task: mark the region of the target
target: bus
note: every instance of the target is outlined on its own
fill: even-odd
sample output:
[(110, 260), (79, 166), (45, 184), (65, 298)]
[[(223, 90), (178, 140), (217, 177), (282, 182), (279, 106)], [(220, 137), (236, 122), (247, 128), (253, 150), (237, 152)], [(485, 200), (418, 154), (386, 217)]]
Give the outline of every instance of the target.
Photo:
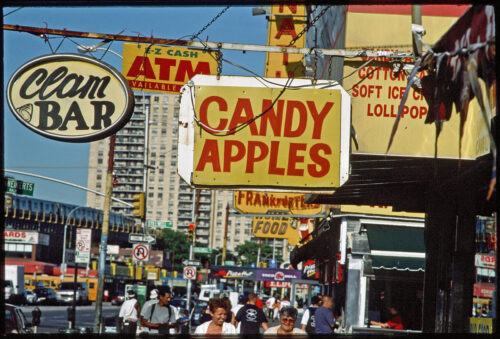
[(33, 290), (42, 283), (44, 287), (55, 289), (56, 292), (58, 287), (61, 282), (60, 276), (56, 276), (44, 274), (37, 274), (36, 276), (33, 274), (24, 274), (24, 281), (25, 289)]
[[(96, 277), (81, 277), (80, 275), (77, 279), (77, 282), (83, 282), (87, 284), (89, 292), (89, 301), (93, 302), (97, 300), (98, 278)], [(74, 282), (74, 276), (72, 275), (65, 275), (63, 281), (64, 282)], [(59, 283), (60, 285), (60, 280)]]

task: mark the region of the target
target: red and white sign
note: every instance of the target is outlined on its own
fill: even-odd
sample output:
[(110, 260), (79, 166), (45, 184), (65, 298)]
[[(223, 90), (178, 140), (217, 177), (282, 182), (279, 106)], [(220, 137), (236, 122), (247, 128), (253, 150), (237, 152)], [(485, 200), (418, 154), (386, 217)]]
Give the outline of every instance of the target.
[(34, 244), (38, 244), (48, 246), (49, 244), (49, 235), (31, 231), (10, 230), (6, 230), (4, 233), (4, 243), (13, 243)]
[(476, 296), (484, 298), (492, 298), (495, 289), (495, 285), (492, 283), (475, 283), (473, 288), (473, 292), (474, 296)]
[(490, 255), (486, 254), (476, 253), (475, 256), (475, 266), (478, 267), (488, 268), (495, 269), (496, 267), (496, 259), (495, 255)]
[[(292, 287), (292, 283), (291, 282), (277, 281), (265, 281), (263, 282), (265, 287), (276, 288), (286, 288), (288, 289)], [(307, 289), (309, 285), (305, 284), (296, 284), (296, 289)]]
[(186, 266), (183, 271), (183, 275), (184, 279), (187, 279), (192, 280), (196, 278), (196, 267), (194, 266)]
[(91, 229), (77, 228), (76, 244), (75, 259), (75, 263), (81, 263), (88, 264), (90, 260), (91, 238)]
[(143, 243), (133, 244), (133, 251), (132, 249), (133, 259), (135, 261), (148, 261), (149, 259), (149, 245)]

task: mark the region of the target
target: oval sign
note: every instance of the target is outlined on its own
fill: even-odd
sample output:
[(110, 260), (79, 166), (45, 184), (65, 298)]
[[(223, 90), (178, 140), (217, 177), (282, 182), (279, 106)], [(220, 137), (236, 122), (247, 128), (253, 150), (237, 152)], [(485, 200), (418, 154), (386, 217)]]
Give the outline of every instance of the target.
[(129, 121), (134, 109), (134, 96), (126, 79), (112, 66), (92, 58), (86, 56), (74, 54), (56, 54), (38, 57), (21, 66), (13, 75), (9, 81), (7, 88), (7, 97), (10, 108), (17, 119), (28, 128), (45, 137), (61, 141), (72, 142), (86, 142), (102, 139), (115, 133), (119, 130)]

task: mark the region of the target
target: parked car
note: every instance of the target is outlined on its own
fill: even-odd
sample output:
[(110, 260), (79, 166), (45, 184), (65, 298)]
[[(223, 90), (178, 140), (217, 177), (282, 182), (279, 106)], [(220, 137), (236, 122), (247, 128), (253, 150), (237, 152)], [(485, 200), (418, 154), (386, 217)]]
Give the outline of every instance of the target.
[(53, 289), (45, 287), (38, 287), (33, 290), (33, 291), (37, 298), (36, 299), (35, 304), (51, 305), (55, 305), (57, 304), (56, 293)]
[(23, 334), (32, 333), (32, 324), (27, 322), (26, 318), (24, 314), (20, 308), (14, 305), (10, 304), (5, 304), (4, 307), (5, 311), (5, 315), (4, 319), (5, 329), (3, 335), (15, 333), (18, 334)]
[(200, 324), (201, 314), (202, 310), (206, 308), (208, 304), (207, 303), (203, 301), (198, 301), (200, 302), (197, 302), (195, 307), (194, 313), (192, 317), (192, 324), (196, 326)]
[(31, 290), (25, 289), (24, 291), (25, 303), (28, 305), (32, 305), (36, 303), (37, 299), (37, 297), (35, 293)]
[(111, 297), (111, 304), (114, 305), (119, 306), (125, 301), (125, 297), (123, 293), (118, 293)]
[(91, 303), (89, 300), (89, 294), (88, 285), (83, 282), (77, 282), (75, 287), (75, 282), (62, 282), (59, 286), (56, 294), (57, 302), (60, 303), (72, 303), (74, 298), (74, 291), (76, 287), (76, 300), (77, 304), (87, 304)]

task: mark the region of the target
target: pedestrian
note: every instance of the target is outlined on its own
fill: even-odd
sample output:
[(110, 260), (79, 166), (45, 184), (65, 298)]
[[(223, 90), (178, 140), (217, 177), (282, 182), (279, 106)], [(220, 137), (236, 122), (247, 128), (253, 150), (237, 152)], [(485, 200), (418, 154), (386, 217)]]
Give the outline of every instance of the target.
[(122, 333), (134, 334), (135, 336), (137, 330), (138, 316), (141, 310), (140, 303), (137, 301), (135, 291), (133, 290), (128, 290), (127, 295), (127, 300), (124, 301), (120, 309), (119, 316), (122, 320), (121, 324), (123, 329)]
[(257, 297), (255, 293), (248, 293), (248, 301), (238, 312), (235, 318), (236, 324), (239, 325), (241, 324), (239, 334), (259, 334), (261, 325), (263, 327), (264, 331), (268, 329), (267, 319), (263, 311), (256, 305)]
[(273, 306), (275, 302), (276, 298), (274, 296), (270, 296), (266, 301), (267, 312), (268, 318), (273, 319), (273, 312), (274, 314)]
[(158, 303), (158, 289), (152, 289), (150, 292), (150, 299), (144, 303), (140, 314), (141, 322), (140, 330), (145, 332), (149, 332), (149, 328), (142, 326), (143, 321), (146, 314), (150, 314), (150, 309), (152, 305)]
[(313, 296), (311, 299), (311, 306), (306, 309), (303, 315), (301, 322), (301, 328), (307, 332), (309, 334), (314, 334), (315, 332), (315, 312), (316, 310), (319, 306), (319, 300), (318, 296)]
[[(233, 314), (237, 315), (239, 310), (246, 304), (248, 300), (246, 296), (244, 295), (239, 295), (238, 300), (238, 304), (234, 306), (231, 310)], [(234, 321), (233, 324), (236, 328), (237, 333), (239, 333), (240, 327), (241, 324), (236, 324), (236, 321)]]
[(280, 325), (268, 328), (264, 333), (266, 335), (271, 334), (276, 335), (276, 334), (280, 335), (301, 334), (307, 334), (304, 330), (294, 327), (295, 323), (298, 313), (294, 307), (290, 306), (287, 306), (282, 308), (280, 312)]
[(142, 317), (142, 326), (143, 326), (149, 329), (149, 333), (169, 334), (171, 329), (177, 327), (176, 318), (176, 309), (170, 305), (171, 298), (171, 292), (169, 286), (160, 286), (158, 289), (158, 303), (152, 303), (148, 310)]
[(277, 296), (276, 298), (275, 296), (275, 301), (273, 305), (273, 319), (277, 319), (279, 315), (280, 307), (280, 301)]
[(383, 328), (387, 328), (401, 330), (405, 327), (403, 327), (402, 318), (397, 307), (394, 305), (389, 305), (388, 310), (391, 316), (390, 320), (384, 323), (371, 320), (369, 325), (374, 325), (379, 326)]
[(225, 303), (226, 307), (227, 311), (228, 309), (226, 320), (225, 318), (225, 322), (228, 322), (232, 324), (234, 323), (235, 314), (231, 311), (232, 309), (232, 304), (229, 298), (230, 297), (225, 296), (221, 298), (224, 303)]
[(287, 306), (291, 306), (291, 304), (289, 300), (289, 296), (286, 296), (282, 299), (284, 300), (281, 300), (279, 308), (280, 312), (282, 308)]
[(333, 333), (335, 326), (334, 318), (332, 309), (333, 305), (333, 301), (332, 297), (328, 296), (322, 296), (322, 305), (317, 308), (315, 312), (315, 334), (329, 334)]
[(227, 302), (225, 302), (221, 299), (217, 298), (212, 298), (209, 302), (209, 311), (213, 320), (209, 321), (202, 324), (197, 327), (194, 334), (236, 334), (236, 330), (233, 324), (229, 322), (225, 322), (227, 315), (230, 311), (227, 307)]
[(189, 312), (186, 308), (183, 312), (184, 316), (178, 319), (177, 321), (177, 325), (179, 329), (180, 334), (189, 334)]

